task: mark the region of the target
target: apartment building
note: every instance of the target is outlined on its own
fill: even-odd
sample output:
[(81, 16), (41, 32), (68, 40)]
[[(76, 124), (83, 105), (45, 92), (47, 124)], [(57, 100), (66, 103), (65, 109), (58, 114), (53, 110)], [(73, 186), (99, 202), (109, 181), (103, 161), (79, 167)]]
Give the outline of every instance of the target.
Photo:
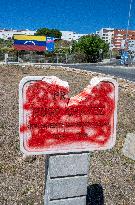
[(108, 43), (110, 48), (113, 48), (113, 44), (112, 41), (114, 34), (114, 28), (102, 28), (101, 30), (97, 31), (96, 30), (96, 34), (100, 36), (101, 40), (102, 39), (107, 43)]
[(78, 41), (77, 40), (81, 37), (89, 34), (79, 34), (75, 32), (71, 31), (61, 31), (62, 35), (61, 39), (64, 40), (70, 41), (74, 40)]
[(25, 30), (11, 30), (13, 29), (9, 30), (7, 29), (3, 29), (1, 30), (0, 31), (0, 38), (5, 40), (12, 39), (13, 35), (16, 34), (32, 35), (34, 35), (36, 31), (32, 31), (27, 29)]
[(100, 36), (103, 40), (109, 44), (110, 50), (116, 50), (118, 51), (122, 49), (133, 50), (131, 51), (135, 50), (135, 31), (133, 30), (129, 30), (127, 35), (127, 30), (123, 29), (106, 28), (102, 28), (101, 30), (96, 32), (96, 34)]
[(127, 34), (127, 30), (119, 29), (115, 29), (114, 32), (113, 43), (115, 51), (116, 50), (124, 49), (124, 48), (128, 50), (130, 48), (131, 50), (131, 47), (134, 47), (135, 37), (135, 31), (133, 30), (129, 30)]

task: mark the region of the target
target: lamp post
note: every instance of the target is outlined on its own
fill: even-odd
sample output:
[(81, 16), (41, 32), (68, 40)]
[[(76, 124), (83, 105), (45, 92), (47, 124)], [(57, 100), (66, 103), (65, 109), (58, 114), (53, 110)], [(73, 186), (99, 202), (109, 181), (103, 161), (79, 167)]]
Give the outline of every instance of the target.
[(132, 4), (133, 0), (130, 0), (129, 12), (128, 17), (127, 30), (126, 33), (125, 44), (125, 46), (123, 42), (124, 47), (122, 57), (121, 55), (121, 60), (123, 61), (121, 61), (123, 65), (128, 65), (129, 61), (129, 55), (127, 51), (128, 51), (128, 36), (129, 32), (130, 20), (131, 14)]
[(131, 0), (130, 3), (129, 9), (128, 20), (127, 29), (126, 33), (125, 46), (125, 51), (127, 49), (128, 51), (128, 36), (130, 23), (131, 14), (132, 4), (133, 0)]

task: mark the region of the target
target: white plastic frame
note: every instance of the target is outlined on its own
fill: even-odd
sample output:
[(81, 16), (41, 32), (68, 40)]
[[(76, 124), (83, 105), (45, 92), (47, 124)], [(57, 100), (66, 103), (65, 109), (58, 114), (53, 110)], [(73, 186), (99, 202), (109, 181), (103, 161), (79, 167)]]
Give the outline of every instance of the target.
[[(50, 79), (48, 78), (51, 76), (26, 76), (28, 77), (24, 77), (20, 82), (19, 87), (19, 127), (20, 145), (20, 150), (26, 155), (32, 155), (51, 154), (64, 153), (81, 152), (85, 152), (97, 150), (102, 150), (111, 149), (115, 144), (116, 138), (116, 134), (117, 116), (117, 111), (118, 93), (118, 84), (114, 79), (105, 77), (101, 78), (96, 77), (91, 79), (90, 84), (93, 87), (100, 83), (100, 82), (105, 81), (110, 82), (114, 85), (115, 89), (115, 101), (114, 120), (114, 127), (112, 128), (112, 132), (113, 134), (105, 145), (101, 146), (100, 146), (96, 144), (87, 145), (85, 144), (81, 146), (83, 147), (78, 147), (81, 145), (78, 143), (72, 144), (63, 148), (63, 150), (61, 146), (59, 146), (53, 150), (49, 149), (51, 148), (38, 151), (29, 151), (25, 149), (24, 144), (25, 139), (26, 135), (25, 133), (21, 133), (20, 130), (20, 124), (21, 126), (24, 122), (23, 105), (24, 98), (23, 100), (24, 85), (29, 82), (34, 81), (40, 81), (46, 78)], [(66, 87), (68, 84), (66, 81), (65, 83)]]

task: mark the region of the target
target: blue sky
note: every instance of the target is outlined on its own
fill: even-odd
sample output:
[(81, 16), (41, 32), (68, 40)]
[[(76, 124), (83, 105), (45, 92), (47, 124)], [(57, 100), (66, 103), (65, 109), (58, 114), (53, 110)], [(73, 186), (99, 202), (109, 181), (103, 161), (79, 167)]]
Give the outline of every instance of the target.
[[(128, 15), (129, 7), (130, 0), (10, 0), (6, 1), (4, 0), (0, 0), (0, 28), (27, 29), (37, 29), (42, 27), (55, 28), (60, 30), (64, 30), (75, 31), (79, 33), (89, 33), (94, 32), (99, 29), (103, 27), (122, 28), (127, 28)], [(135, 0), (133, 0), (131, 15), (130, 28), (135, 30)]]

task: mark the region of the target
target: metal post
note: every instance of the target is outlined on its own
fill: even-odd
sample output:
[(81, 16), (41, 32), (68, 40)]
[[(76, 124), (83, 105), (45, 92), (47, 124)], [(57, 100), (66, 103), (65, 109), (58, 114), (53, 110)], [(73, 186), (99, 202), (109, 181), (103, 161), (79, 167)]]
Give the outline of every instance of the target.
[(34, 52), (30, 51), (30, 61), (32, 64), (32, 53)]
[(67, 56), (68, 58), (67, 54), (65, 54), (66, 58), (66, 65), (68, 61), (68, 60)]
[(6, 53), (5, 56), (5, 61), (4, 59), (6, 65), (7, 63), (8, 65), (8, 53)]
[[(131, 9), (132, 9), (132, 2), (133, 2), (133, 0), (130, 1), (130, 6), (129, 5), (128, 24), (127, 25), (126, 39), (125, 39), (125, 50), (127, 50), (128, 51), (128, 40), (130, 39), (128, 38), (128, 33), (129, 33), (129, 25), (130, 25)], [(124, 62), (125, 65), (127, 65), (127, 61)], [(129, 58), (129, 57), (128, 58)], [(129, 60), (129, 59), (128, 59)]]
[(110, 60), (111, 62), (112, 54), (112, 50), (110, 48)]
[(19, 51), (17, 49), (17, 62), (19, 62)]
[(132, 1), (134, 0), (131, 0), (130, 3), (129, 11), (128, 18), (128, 22), (126, 35), (125, 46), (126, 48), (126, 45), (128, 49), (128, 44), (127, 46), (128, 42), (128, 34), (130, 22), (131, 13), (132, 5)]
[(57, 65), (58, 63), (59, 58), (58, 60), (58, 54), (56, 54), (57, 61)]

